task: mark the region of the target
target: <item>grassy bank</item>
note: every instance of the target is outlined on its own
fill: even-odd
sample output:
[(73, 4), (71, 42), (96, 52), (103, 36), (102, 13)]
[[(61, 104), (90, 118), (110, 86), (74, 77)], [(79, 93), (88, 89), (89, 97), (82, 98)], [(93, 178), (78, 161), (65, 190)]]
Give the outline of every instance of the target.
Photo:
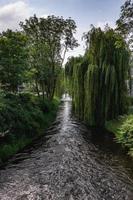
[(109, 121), (106, 123), (106, 129), (115, 134), (116, 140), (119, 143), (128, 150), (128, 154), (132, 157), (133, 157), (133, 114), (130, 114), (128, 115), (123, 116), (118, 118), (120, 119)]
[(34, 139), (45, 133), (45, 131), (44, 131), (51, 123), (55, 118), (57, 111), (59, 103), (59, 101), (57, 100), (49, 101), (45, 99), (45, 100), (38, 99), (38, 97), (36, 97), (30, 94), (24, 94), (16, 95), (8, 94), (0, 97), (0, 162), (4, 161), (17, 152), (22, 149), (27, 145), (31, 143), (33, 139)]

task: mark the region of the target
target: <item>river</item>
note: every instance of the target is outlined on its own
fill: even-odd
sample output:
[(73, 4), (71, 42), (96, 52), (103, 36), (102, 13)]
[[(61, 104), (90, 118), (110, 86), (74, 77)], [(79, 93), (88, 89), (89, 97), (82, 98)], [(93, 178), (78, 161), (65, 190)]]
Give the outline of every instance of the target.
[(109, 135), (112, 134), (104, 134), (104, 130), (88, 129), (83, 123), (78, 121), (72, 114), (71, 107), (71, 101), (63, 101), (61, 104), (55, 121), (47, 131), (47, 135), (32, 143), (34, 144), (27, 148), (17, 154), (1, 167), (0, 172), (0, 200), (133, 200), (133, 166), (130, 160)]

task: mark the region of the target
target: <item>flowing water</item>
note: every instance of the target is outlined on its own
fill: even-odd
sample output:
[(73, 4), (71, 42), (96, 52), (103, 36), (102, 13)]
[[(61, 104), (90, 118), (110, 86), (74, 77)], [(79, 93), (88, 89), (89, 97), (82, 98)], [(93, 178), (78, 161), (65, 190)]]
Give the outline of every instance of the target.
[(52, 125), (47, 131), (47, 136), (41, 138), (35, 142), (32, 146), (27, 148), (8, 161), (0, 170), (0, 200), (133, 200), (133, 167), (132, 163), (112, 140), (108, 133), (105, 135), (103, 130), (93, 130), (86, 127), (85, 125), (74, 118), (71, 113), (71, 101), (64, 101), (61, 105), (55, 122)]

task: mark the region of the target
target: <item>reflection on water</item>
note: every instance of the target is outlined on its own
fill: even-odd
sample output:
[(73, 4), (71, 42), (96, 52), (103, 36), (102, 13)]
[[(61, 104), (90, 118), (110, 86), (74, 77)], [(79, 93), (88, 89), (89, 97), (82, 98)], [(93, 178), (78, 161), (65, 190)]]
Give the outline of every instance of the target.
[(66, 102), (71, 101), (72, 101), (72, 98), (68, 95), (70, 94), (66, 93), (62, 95), (61, 101), (68, 101)]
[(61, 105), (56, 119), (52, 126), (47, 131), (47, 135), (38, 140), (30, 147), (29, 147), (22, 152), (18, 154), (7, 163), (0, 171), (0, 199), (3, 200), (75, 200), (133, 200), (133, 177), (132, 179), (133, 170), (132, 165), (127, 156), (121, 151), (120, 151), (118, 146), (114, 143), (109, 134), (104, 134), (104, 130), (89, 129), (85, 125), (74, 118), (71, 112), (71, 101), (64, 100)]

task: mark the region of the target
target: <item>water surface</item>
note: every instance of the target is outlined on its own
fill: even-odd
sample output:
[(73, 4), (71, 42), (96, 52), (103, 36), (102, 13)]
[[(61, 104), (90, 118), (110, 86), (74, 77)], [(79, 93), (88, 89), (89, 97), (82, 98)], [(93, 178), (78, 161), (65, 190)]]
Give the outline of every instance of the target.
[(64, 101), (61, 105), (55, 121), (47, 131), (47, 136), (43, 137), (35, 142), (34, 144), (12, 158), (8, 162), (0, 171), (0, 200), (133, 200), (133, 170), (131, 161), (128, 158), (112, 140), (108, 134), (103, 134), (102, 130), (93, 130), (86, 127), (85, 125), (74, 118), (71, 113), (71, 101)]

